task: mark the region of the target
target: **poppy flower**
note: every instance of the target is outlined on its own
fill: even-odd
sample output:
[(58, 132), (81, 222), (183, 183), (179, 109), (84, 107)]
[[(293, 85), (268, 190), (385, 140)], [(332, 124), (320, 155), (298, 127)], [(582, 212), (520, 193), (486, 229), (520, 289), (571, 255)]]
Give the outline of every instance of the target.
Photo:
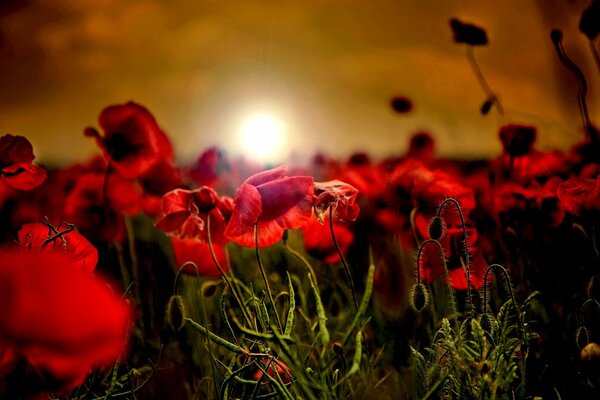
[(120, 197), (120, 192), (110, 189), (108, 191), (108, 199), (106, 200), (103, 191), (105, 179), (105, 173), (84, 173), (78, 177), (73, 187), (66, 197), (64, 208), (64, 216), (89, 238), (106, 242), (114, 240), (121, 242), (125, 237), (125, 227), (123, 217), (120, 211), (115, 209), (112, 205), (111, 197), (116, 196), (120, 204), (136, 204), (127, 200), (127, 196)]
[(455, 43), (463, 43), (474, 46), (482, 45), (486, 45), (488, 42), (487, 35), (485, 30), (473, 24), (463, 22), (456, 18), (450, 19), (450, 26), (453, 32), (454, 38)]
[[(267, 371), (268, 375), (276, 379), (276, 374), (280, 377), (282, 382), (286, 384), (292, 381), (292, 376), (289, 367), (283, 362), (273, 358), (272, 360), (266, 361), (261, 361), (261, 367)], [(257, 369), (253, 376), (254, 381), (268, 382), (269, 378), (265, 376), (264, 377), (264, 373), (261, 369)]]
[[(327, 215), (324, 225), (313, 219), (308, 222), (301, 228), (303, 233), (305, 251), (311, 256), (328, 264), (332, 265), (340, 262), (340, 258), (333, 242)], [(343, 255), (347, 252), (354, 239), (352, 231), (346, 226), (340, 223), (334, 222), (333, 227), (338, 245)]]
[(161, 208), (162, 196), (168, 192), (181, 186), (181, 176), (180, 171), (167, 161), (161, 160), (138, 178), (137, 180), (142, 190), (143, 197), (142, 204), (142, 208), (145, 214), (151, 216), (158, 216), (161, 212)]
[(501, 127), (499, 132), (499, 136), (503, 146), (504, 153), (516, 157), (524, 156), (530, 152), (537, 136), (537, 130), (535, 126), (516, 124), (508, 124)]
[(409, 149), (406, 157), (418, 159), (426, 163), (430, 163), (434, 158), (435, 142), (433, 138), (429, 133), (425, 132), (417, 132), (411, 136), (409, 143)]
[(284, 230), (299, 228), (309, 220), (312, 214), (314, 186), (314, 178), (307, 176), (298, 176), (286, 177), (287, 166), (283, 165), (276, 168), (258, 173), (247, 179), (237, 190), (233, 199), (234, 205), (231, 218), (225, 230), (225, 234), (229, 239), (242, 246), (253, 247), (255, 243), (254, 236), (254, 228), (258, 223), (258, 247), (270, 246), (282, 238)]
[[(18, 233), (18, 241), (21, 248), (26, 250), (40, 253), (47, 252), (57, 252), (66, 254), (71, 258), (72, 264), (78, 269), (89, 273), (93, 272), (98, 261), (98, 253), (95, 247), (84, 237), (76, 230), (67, 228), (55, 227), (40, 223), (30, 223), (22, 226)], [(57, 234), (61, 232), (67, 232), (59, 236)]]
[(194, 190), (176, 189), (164, 195), (162, 201), (162, 209), (163, 217), (156, 222), (155, 226), (172, 236), (184, 239), (195, 239), (203, 242), (208, 240), (206, 229), (206, 217), (208, 212), (211, 219), (211, 240), (215, 243), (225, 244), (227, 240), (223, 235), (226, 220), (222, 210), (227, 214), (229, 209), (227, 200), (221, 201), (215, 190), (206, 186)]
[(147, 109), (140, 105), (130, 101), (126, 104), (109, 106), (102, 111), (99, 117), (99, 124), (104, 132), (103, 137), (96, 129), (89, 127), (85, 129), (85, 136), (94, 137), (99, 146), (103, 150), (104, 156), (111, 164), (119, 174), (126, 178), (136, 178), (150, 169), (159, 160), (173, 161), (173, 152), (171, 144), (165, 133), (161, 130), (153, 116)]
[(34, 159), (33, 148), (29, 141), (25, 137), (8, 134), (0, 137), (0, 182), (18, 190), (30, 190), (42, 184), (46, 178), (46, 171), (42, 168), (31, 163)]
[(596, 0), (593, 0), (589, 6), (583, 12), (579, 24), (579, 30), (591, 40), (594, 40), (600, 33), (600, 1)]
[[(211, 254), (209, 244), (200, 242), (194, 239), (180, 239), (175, 237), (171, 237), (171, 241), (173, 248), (177, 265), (179, 267), (190, 261), (194, 262), (198, 268), (198, 273), (192, 265), (186, 265), (183, 270), (184, 273), (191, 275), (196, 275), (197, 273), (201, 276), (214, 277), (221, 277), (221, 273), (215, 264)], [(226, 255), (223, 246), (217, 244), (213, 244), (213, 248), (216, 257), (221, 267), (227, 273), (227, 268)]]
[(77, 268), (70, 256), (54, 252), (36, 254), (19, 251), (7, 251), (0, 258), (0, 286), (0, 347), (5, 345), (4, 358), (8, 355), (18, 361), (16, 365), (24, 365), (27, 373), (35, 375), (35, 388), (30, 386), (22, 389), (40, 391), (68, 391), (83, 383), (92, 368), (111, 368), (124, 351), (131, 320), (131, 307), (103, 280)]
[(192, 181), (199, 185), (204, 185), (214, 187), (221, 177), (224, 171), (228, 170), (229, 167), (224, 159), (223, 155), (217, 147), (210, 147), (201, 154), (187, 172), (187, 174)]
[(579, 216), (587, 212), (600, 212), (600, 175), (597, 179), (587, 178), (572, 178), (560, 184), (557, 190), (557, 194), (564, 208), (570, 213)]
[(353, 186), (338, 180), (334, 180), (326, 182), (314, 182), (314, 188), (315, 198), (314, 211), (319, 222), (323, 223), (325, 214), (331, 207), (332, 209), (334, 220), (339, 221), (354, 221), (358, 216), (359, 210), (359, 206), (356, 200), (358, 190)]

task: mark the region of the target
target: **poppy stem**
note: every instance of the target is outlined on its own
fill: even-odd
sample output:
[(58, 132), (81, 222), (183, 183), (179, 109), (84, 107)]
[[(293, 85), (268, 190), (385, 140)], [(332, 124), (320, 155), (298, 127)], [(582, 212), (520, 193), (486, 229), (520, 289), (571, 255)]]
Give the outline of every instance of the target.
[(590, 304), (594, 304), (596, 307), (597, 311), (600, 311), (600, 304), (599, 302), (592, 298), (588, 298), (582, 305), (580, 309), (580, 324), (584, 327), (586, 327), (585, 320), (585, 312), (587, 308)]
[(590, 39), (589, 43), (591, 52), (594, 60), (599, 71), (600, 73), (600, 55), (594, 41)]
[(502, 105), (500, 101), (496, 95), (491, 88), (484, 75), (483, 74), (475, 57), (473, 46), (467, 44), (466, 49), (466, 55), (469, 62), (478, 81), (484, 92), (485, 92), (489, 99), (493, 99), (494, 104), (496, 105), (496, 109), (498, 113), (501, 117), (504, 117), (504, 110)]
[(487, 294), (488, 290), (488, 276), (491, 271), (496, 270), (500, 270), (502, 273), (509, 292), (510, 297), (513, 304), (521, 338), (524, 342), (525, 338), (523, 323), (522, 323), (520, 310), (517, 304), (512, 285), (510, 280), (510, 276), (507, 271), (502, 265), (498, 264), (491, 264), (487, 269), (484, 278), (484, 283), (483, 290), (484, 288), (482, 311), (484, 314), (487, 310), (488, 306), (488, 298)]
[(475, 310), (473, 302), (471, 295), (471, 289), (472, 285), (471, 282), (469, 245), (468, 240), (465, 221), (463, 212), (459, 202), (451, 197), (444, 200), (440, 205), (438, 209), (437, 216), (440, 217), (446, 205), (451, 203), (455, 206), (458, 212), (461, 221), (461, 225), (463, 233), (463, 242), (465, 259), (464, 263), (464, 267), (466, 271), (467, 285), (467, 302), (469, 310), (469, 313), (472, 318), (475, 316)]
[(551, 38), (558, 56), (560, 60), (576, 79), (578, 83), (578, 103), (582, 120), (586, 134), (589, 136), (590, 142), (594, 145), (598, 145), (599, 139), (591, 124), (587, 107), (586, 98), (588, 90), (587, 82), (583, 73), (579, 67), (574, 63), (566, 53), (562, 44), (563, 35), (561, 30), (556, 29), (551, 31)]
[(250, 317), (239, 292), (238, 292), (236, 287), (229, 278), (229, 277), (224, 271), (217, 259), (214, 249), (212, 241), (211, 230), (211, 223), (210, 212), (206, 212), (206, 221), (207, 243), (208, 243), (212, 259), (217, 268), (226, 284), (229, 288), (233, 294), (247, 323), (252, 326)]
[(447, 286), (449, 290), (449, 302), (452, 313), (452, 317), (456, 319), (458, 315), (456, 304), (454, 289), (451, 285), (447, 264), (443, 247), (440, 242), (434, 239), (426, 239), (420, 246), (417, 254), (416, 265), (417, 279), (417, 283), (420, 284), (421, 282), (421, 276), (420, 272), (421, 266), (421, 259), (422, 253), (425, 247), (429, 245), (437, 245), (440, 251), (443, 268), (445, 273), (445, 277), (447, 282)]
[(254, 226), (255, 251), (258, 264), (262, 277), (264, 281), (266, 290), (276, 319), (279, 330), (283, 333), (281, 321), (276, 309), (275, 303), (273, 299), (272, 293), (270, 287), (260, 256), (258, 242), (259, 244), (258, 237), (259, 232), (258, 227), (258, 221)]
[(342, 263), (346, 279), (351, 289), (353, 302), (356, 310), (358, 310), (358, 305), (355, 288), (351, 273), (349, 267), (336, 239), (333, 222), (333, 206), (329, 206), (329, 224), (333, 243)]

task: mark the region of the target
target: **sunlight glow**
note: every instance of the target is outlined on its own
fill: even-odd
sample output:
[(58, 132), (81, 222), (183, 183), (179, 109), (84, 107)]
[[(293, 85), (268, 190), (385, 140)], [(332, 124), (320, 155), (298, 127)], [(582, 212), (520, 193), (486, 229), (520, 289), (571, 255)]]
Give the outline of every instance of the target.
[(266, 162), (271, 162), (280, 158), (285, 144), (285, 138), (286, 126), (280, 119), (267, 113), (256, 113), (247, 117), (243, 122), (241, 128), (241, 138), (244, 151), (247, 155), (257, 161)]

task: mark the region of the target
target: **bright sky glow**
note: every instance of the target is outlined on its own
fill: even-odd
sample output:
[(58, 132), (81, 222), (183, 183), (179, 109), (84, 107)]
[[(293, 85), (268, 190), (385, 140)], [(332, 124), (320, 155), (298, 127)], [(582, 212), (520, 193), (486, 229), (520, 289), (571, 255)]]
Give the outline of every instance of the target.
[(244, 153), (249, 157), (257, 161), (266, 163), (275, 161), (282, 156), (283, 149), (285, 145), (286, 126), (280, 119), (273, 115), (266, 113), (257, 113), (249, 116), (243, 121), (240, 129), (243, 149)]

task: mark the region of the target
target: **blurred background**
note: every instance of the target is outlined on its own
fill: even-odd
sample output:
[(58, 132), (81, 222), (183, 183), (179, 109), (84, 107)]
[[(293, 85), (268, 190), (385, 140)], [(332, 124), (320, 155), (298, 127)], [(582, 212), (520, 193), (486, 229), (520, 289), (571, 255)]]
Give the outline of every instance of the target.
[[(82, 161), (99, 152), (95, 142), (81, 134), (86, 126), (97, 126), (97, 117), (104, 106), (133, 100), (147, 107), (172, 139), (179, 162), (188, 162), (209, 145), (218, 145), (231, 154), (249, 155), (251, 145), (243, 141), (244, 132), (254, 129), (280, 132), (282, 138), (272, 154), (262, 154), (276, 161), (289, 157), (304, 158), (319, 150), (341, 158), (359, 149), (379, 158), (405, 152), (409, 136), (420, 129), (430, 132), (436, 139), (439, 156), (474, 159), (499, 154), (498, 127), (509, 122), (533, 123), (539, 128), (539, 150), (564, 149), (583, 137), (576, 99), (577, 83), (558, 60), (548, 34), (553, 27), (563, 29), (565, 50), (585, 72), (590, 84), (589, 108), (592, 116), (600, 106), (599, 77), (588, 48), (588, 40), (576, 28), (586, 1), (552, 0), (455, 1), (449, 2), (388, 0), (373, 2), (354, 0), (252, 1), (114, 0), (0, 0), (0, 132), (26, 136), (33, 143), (38, 162), (59, 165)], [(503, 118), (493, 111), (484, 117), (478, 111), (486, 97), (465, 56), (465, 47), (454, 43), (448, 21), (452, 16), (486, 28), (490, 44), (474, 49), (482, 70), (506, 110)], [(408, 96), (415, 106), (409, 114), (394, 113), (389, 100), (396, 95)]]

